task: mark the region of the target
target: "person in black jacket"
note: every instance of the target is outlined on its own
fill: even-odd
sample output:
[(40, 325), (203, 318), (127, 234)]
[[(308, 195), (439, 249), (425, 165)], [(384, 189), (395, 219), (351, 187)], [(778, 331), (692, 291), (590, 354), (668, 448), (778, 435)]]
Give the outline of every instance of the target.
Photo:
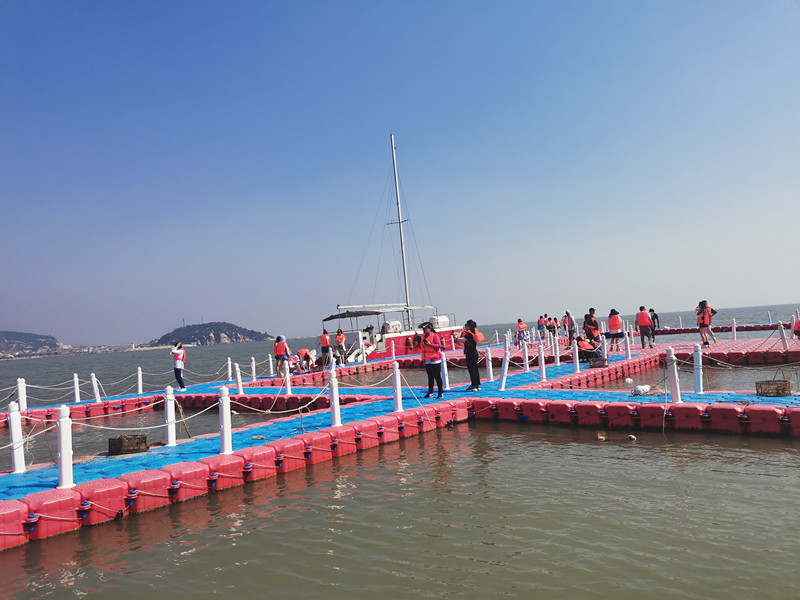
[(478, 342), (484, 339), (482, 334), (477, 331), (477, 326), (475, 321), (470, 319), (466, 322), (462, 335), (455, 341), (463, 346), (466, 365), (470, 376), (471, 384), (466, 391), (480, 391), (480, 377), (478, 369), (478, 359), (479, 357), (477, 347)]

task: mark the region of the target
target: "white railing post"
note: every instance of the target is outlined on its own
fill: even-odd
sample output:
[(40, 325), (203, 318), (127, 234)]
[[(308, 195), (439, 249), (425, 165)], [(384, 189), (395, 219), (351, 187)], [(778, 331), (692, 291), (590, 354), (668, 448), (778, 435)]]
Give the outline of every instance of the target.
[(785, 328), (784, 328), (783, 324), (779, 319), (778, 323), (778, 327), (780, 335), (782, 346), (784, 351), (789, 351), (789, 345)]
[(73, 377), (74, 398), (74, 402), (78, 403), (81, 401), (80, 392), (80, 384), (78, 374), (74, 372)]
[(167, 386), (165, 390), (165, 437), (165, 446), (177, 446), (177, 441), (176, 433), (175, 402), (174, 391), (171, 386)]
[(789, 331), (790, 329), (790, 333), (795, 331), (795, 327), (797, 320), (795, 315), (793, 314), (791, 317)]
[(99, 390), (99, 385), (96, 377), (94, 373), (91, 373), (91, 384), (95, 401), (96, 402), (101, 402), (101, 398)]
[(391, 351), (391, 359), (393, 363), (396, 359), (395, 350), (395, 344), (393, 339), (390, 343)]
[(504, 391), (507, 377), (508, 367), (510, 356), (510, 351), (506, 345), (501, 365), (501, 371), (498, 388), (499, 391)]
[(771, 313), (770, 311), (767, 311), (768, 315), (768, 324), (771, 325), (773, 324)]
[(440, 369), (443, 383), (443, 390), (448, 391), (450, 390), (449, 380), (449, 376), (447, 364), (447, 360), (446, 353), (442, 351), (441, 365)]
[(332, 369), (330, 373), (329, 383), (330, 391), (330, 399), (331, 421), (331, 426), (341, 426), (341, 420), (339, 390), (338, 381), (335, 369)]
[(604, 334), (601, 337), (601, 350), (603, 358), (607, 359), (608, 357), (608, 347), (607, 340)]
[(254, 357), (251, 357), (250, 363), (251, 369), (251, 379), (254, 383), (257, 379), (256, 368), (256, 361)]
[(227, 380), (225, 381), (232, 381), (233, 377), (232, 372), (232, 362), (230, 357), (227, 357)]
[(731, 339), (736, 341), (737, 337), (736, 322), (735, 318), (731, 318)]
[(485, 355), (486, 367), (487, 381), (489, 382), (493, 381), (493, 370), (491, 350), (488, 345), (484, 350)]
[(679, 328), (683, 328), (682, 322), (682, 318), (680, 315), (679, 317)]
[(291, 381), (291, 373), (289, 368), (288, 359), (284, 363), (284, 374), (283, 372), (284, 380), (285, 394), (290, 396), (292, 392)]
[(75, 486), (73, 478), (72, 424), (69, 409), (66, 405), (60, 405), (58, 409), (57, 434), (58, 456), (58, 489), (67, 489)]
[(630, 360), (632, 358), (631, 349), (631, 339), (632, 333), (630, 329), (624, 332), (624, 337), (625, 351), (626, 359)]
[(8, 420), (10, 443), (12, 450), (12, 457), (13, 473), (23, 473), (26, 471), (24, 451), (24, 440), (22, 432), (21, 418), (18, 403), (12, 401), (9, 405)]
[(559, 366), (560, 364), (560, 347), (557, 339), (556, 342), (553, 352), (554, 360), (554, 366)]
[(275, 375), (274, 366), (274, 360), (272, 354), (270, 354), (269, 356), (268, 354), (269, 372), (269, 376), (271, 377)]
[(701, 348), (699, 344), (694, 344), (693, 361), (694, 393), (703, 394), (703, 368)]
[(673, 403), (682, 403), (681, 396), (677, 365), (677, 361), (674, 354), (674, 350), (671, 346), (666, 349), (666, 365), (670, 391)]
[(546, 381), (545, 351), (543, 346), (540, 342), (538, 345), (538, 357), (539, 377), (540, 381)]
[(141, 367), (137, 367), (137, 394), (143, 394), (143, 375)]
[(579, 354), (577, 342), (574, 338), (572, 341), (573, 373), (580, 373), (580, 367)]
[(241, 372), (240, 366), (238, 363), (234, 363), (234, 368), (237, 387), (237, 394), (241, 395), (244, 393), (243, 388)]
[(232, 438), (231, 415), (229, 391), (225, 385), (220, 388), (219, 401), (219, 415), (220, 437), (220, 450), (219, 454), (232, 454)]
[(403, 410), (402, 396), (401, 379), (399, 364), (396, 362), (392, 362), (392, 376), (393, 398), (393, 410), (396, 412)]
[(19, 409), (23, 411), (27, 409), (27, 398), (26, 383), (24, 378), (17, 378), (17, 393)]
[(528, 346), (525, 340), (523, 340), (522, 347), (522, 355), (524, 366), (524, 372), (530, 372), (530, 366), (529, 357)]

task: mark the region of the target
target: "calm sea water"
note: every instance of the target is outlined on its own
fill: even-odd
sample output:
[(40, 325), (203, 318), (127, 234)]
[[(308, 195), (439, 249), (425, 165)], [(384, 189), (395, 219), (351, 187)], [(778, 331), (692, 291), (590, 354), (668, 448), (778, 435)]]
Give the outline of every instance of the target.
[(783, 599), (797, 597), (800, 578), (797, 494), (800, 490), (800, 450), (796, 441), (704, 435), (645, 433), (632, 443), (621, 432), (600, 443), (594, 432), (508, 423), (479, 422), (459, 425), (232, 490), (2, 552), (3, 596), (18, 598), (72, 598), (92, 594), (115, 598), (178, 597), (375, 598), (524, 598), (715, 599), (746, 598)]
[[(680, 433), (638, 433), (636, 443), (612, 431), (607, 442), (599, 442), (594, 431), (509, 423), (476, 423), (458, 425), (268, 480), (102, 526), (88, 528), (0, 553), (4, 577), (0, 598), (64, 598), (96, 593), (118, 597), (243, 596), (366, 598), (378, 593), (400, 598), (607, 598), (749, 598), (790, 598), (798, 596), (800, 538), (797, 527), (800, 486), (800, 445), (797, 440)], [(172, 380), (169, 351), (163, 349), (128, 353), (60, 357), (0, 363), (5, 398), (19, 376), (44, 387), (97, 373), (107, 392), (142, 366), (147, 389), (161, 389)], [(253, 355), (261, 363), (270, 350), (266, 343), (190, 348), (188, 367), (195, 382), (221, 378), (228, 356), (246, 366)], [(768, 309), (775, 320), (789, 320), (794, 306), (730, 310), (738, 322), (765, 322)], [(191, 435), (218, 427), (215, 413), (190, 422)], [(164, 418), (158, 413), (140, 417), (143, 425)], [(236, 426), (256, 417), (235, 414)], [(463, 373), (454, 368), (450, 379), (464, 382)], [(313, 340), (294, 340), (294, 345), (312, 347)], [(726, 386), (724, 377), (719, 387), (753, 389), (746, 385)]]

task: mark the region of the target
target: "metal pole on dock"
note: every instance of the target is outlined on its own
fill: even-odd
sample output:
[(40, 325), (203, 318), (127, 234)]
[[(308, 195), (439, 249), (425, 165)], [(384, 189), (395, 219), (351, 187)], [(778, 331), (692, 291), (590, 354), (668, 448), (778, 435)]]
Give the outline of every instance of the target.
[(289, 368), (288, 360), (284, 362), (284, 380), (285, 394), (289, 396), (292, 392), (291, 383), (291, 374)]
[(546, 381), (546, 377), (545, 356), (544, 346), (540, 343), (538, 346), (538, 361), (539, 375), (540, 381)]
[(499, 391), (504, 391), (507, 375), (510, 356), (510, 351), (507, 346), (503, 356), (501, 367), (501, 371), (498, 388)]
[(736, 322), (735, 318), (731, 318), (731, 339), (733, 340), (737, 340)]
[(96, 402), (101, 402), (101, 397), (100, 395), (98, 382), (96, 377), (94, 373), (91, 373), (90, 378), (94, 397)]
[(782, 323), (779, 319), (778, 323), (778, 327), (780, 335), (782, 346), (784, 351), (789, 351), (789, 346), (786, 331)]
[[(137, 394), (143, 394), (143, 376), (141, 367), (137, 367)], [(77, 374), (75, 376), (77, 379)]]
[(698, 394), (703, 394), (703, 368), (701, 348), (699, 344), (694, 344), (693, 360), (694, 392)]
[(489, 382), (493, 381), (493, 369), (492, 360), (491, 349), (488, 345), (484, 350), (486, 363), (486, 367), (487, 381)]
[(177, 446), (175, 410), (175, 402), (174, 391), (171, 386), (167, 386), (165, 392), (165, 422), (166, 426), (165, 435), (165, 446)]
[(572, 341), (573, 372), (578, 374), (580, 371), (579, 355), (577, 342), (574, 338)]
[(524, 365), (524, 372), (530, 372), (530, 367), (528, 347), (527, 342), (523, 340), (522, 349), (522, 354)]
[(80, 394), (80, 384), (78, 374), (74, 372), (73, 376), (74, 398), (74, 402), (78, 403), (81, 401)]
[(237, 394), (242, 395), (243, 393), (243, 387), (241, 373), (240, 365), (238, 363), (234, 363), (234, 367), (237, 387)]
[(220, 450), (219, 454), (232, 454), (232, 438), (231, 415), (229, 391), (227, 387), (223, 386), (220, 388), (219, 401), (219, 414), (220, 436)]
[(397, 362), (392, 362), (392, 376), (393, 398), (393, 409), (395, 412), (403, 410), (401, 379), (399, 365)]
[(338, 380), (336, 374), (335, 368), (332, 368), (330, 374), (329, 383), (330, 391), (329, 400), (330, 398), (331, 421), (332, 426), (341, 426), (340, 406)]
[(18, 403), (12, 401), (9, 405), (8, 420), (10, 444), (12, 451), (12, 462), (13, 468), (12, 472), (17, 474), (26, 472), (24, 450), (24, 440), (22, 432), (21, 420), (21, 416)]
[(666, 350), (666, 365), (669, 382), (670, 391), (673, 403), (682, 403), (677, 365), (673, 347), (668, 347)]
[(443, 383), (443, 390), (448, 391), (450, 390), (449, 380), (449, 376), (447, 364), (447, 360), (446, 353), (442, 350), (441, 368), (441, 375)]
[(19, 409), (23, 411), (27, 409), (27, 400), (26, 383), (24, 378), (17, 378), (17, 393)]
[(57, 434), (58, 458), (58, 484), (57, 489), (66, 489), (74, 487), (73, 474), (72, 425), (69, 409), (66, 405), (60, 405), (58, 409)]

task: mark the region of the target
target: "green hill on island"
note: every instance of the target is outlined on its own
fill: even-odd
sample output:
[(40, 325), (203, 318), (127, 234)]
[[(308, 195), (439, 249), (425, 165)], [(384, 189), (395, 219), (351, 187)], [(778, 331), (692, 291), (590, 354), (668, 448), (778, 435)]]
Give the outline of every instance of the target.
[(179, 341), (183, 344), (206, 345), (240, 343), (258, 341), (265, 341), (273, 339), (269, 334), (243, 328), (227, 322), (212, 322), (198, 325), (190, 325), (178, 328), (149, 343), (150, 346), (157, 346), (170, 345)]
[(56, 354), (60, 349), (67, 348), (53, 336), (11, 331), (0, 331), (0, 354), (15, 356)]

